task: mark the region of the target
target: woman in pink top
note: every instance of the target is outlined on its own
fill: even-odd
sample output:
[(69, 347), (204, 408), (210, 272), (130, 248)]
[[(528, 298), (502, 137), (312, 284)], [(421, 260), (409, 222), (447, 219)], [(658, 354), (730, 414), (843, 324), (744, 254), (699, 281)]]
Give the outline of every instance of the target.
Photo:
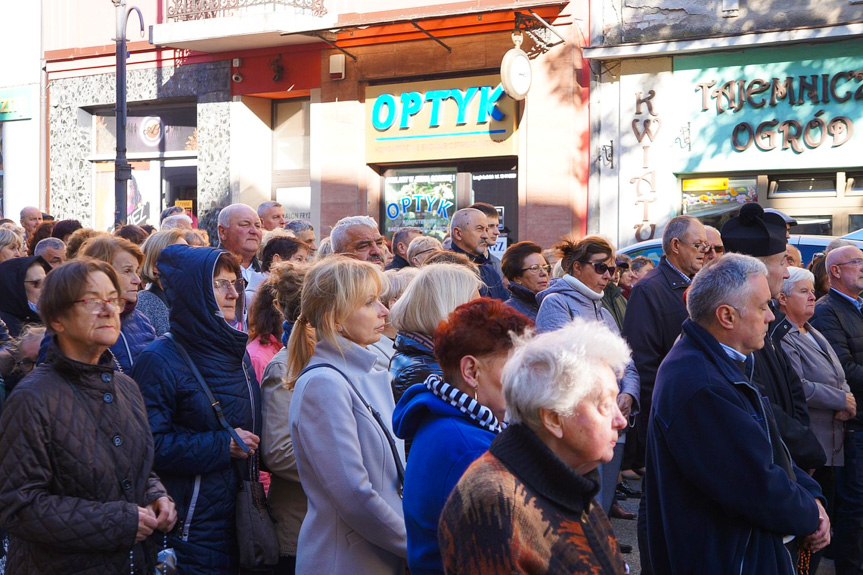
[(268, 278), (261, 286), (249, 311), (249, 341), (247, 348), (257, 380), (260, 384), (265, 368), (269, 362), (282, 347), (281, 336), (283, 332), (283, 318), (274, 305), (275, 293), (273, 282)]

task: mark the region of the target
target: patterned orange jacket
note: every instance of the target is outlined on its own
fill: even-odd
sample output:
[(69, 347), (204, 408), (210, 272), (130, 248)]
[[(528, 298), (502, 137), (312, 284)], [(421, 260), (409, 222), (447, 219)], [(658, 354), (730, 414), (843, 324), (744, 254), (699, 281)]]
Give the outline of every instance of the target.
[(509, 427), (496, 438), (487, 452), (469, 467), (450, 496), (441, 516), (438, 533), (446, 574), (558, 574), (623, 575), (626, 568), (609, 520), (594, 499), (599, 487), (597, 472), (582, 477), (566, 465), (526, 426), (519, 424)]

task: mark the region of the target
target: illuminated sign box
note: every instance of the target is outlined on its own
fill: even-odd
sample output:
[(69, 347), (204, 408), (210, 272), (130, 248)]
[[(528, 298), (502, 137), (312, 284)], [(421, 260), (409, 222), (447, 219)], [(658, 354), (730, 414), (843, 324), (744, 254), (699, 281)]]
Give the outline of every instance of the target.
[(0, 89), (0, 122), (31, 119), (32, 115), (30, 103), (31, 103), (31, 88), (27, 87), (17, 87)]
[(506, 156), (517, 155), (516, 121), (517, 103), (504, 93), (498, 75), (485, 76), (367, 87), (366, 92), (366, 158), (368, 163), (382, 163)]

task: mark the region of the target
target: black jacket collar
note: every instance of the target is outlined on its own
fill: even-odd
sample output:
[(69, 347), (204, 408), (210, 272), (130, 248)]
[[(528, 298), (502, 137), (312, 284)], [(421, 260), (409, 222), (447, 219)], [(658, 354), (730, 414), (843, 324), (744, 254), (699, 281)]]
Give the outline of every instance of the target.
[(539, 494), (557, 504), (578, 514), (589, 511), (591, 502), (599, 490), (598, 472), (594, 470), (584, 477), (576, 473), (562, 461), (541, 441), (537, 435), (524, 424), (515, 424), (510, 426), (497, 436), (488, 451), (501, 461), (519, 480), (528, 485)]
[(668, 262), (665, 256), (662, 256), (656, 270), (662, 274), (672, 289), (686, 289), (690, 284), (684, 280), (680, 273)]
[(451, 250), (457, 253), (460, 253), (465, 255), (474, 263), (481, 265), (489, 263), (489, 260), (485, 256), (481, 255), (477, 255), (469, 253), (462, 249), (453, 241), (451, 243)]

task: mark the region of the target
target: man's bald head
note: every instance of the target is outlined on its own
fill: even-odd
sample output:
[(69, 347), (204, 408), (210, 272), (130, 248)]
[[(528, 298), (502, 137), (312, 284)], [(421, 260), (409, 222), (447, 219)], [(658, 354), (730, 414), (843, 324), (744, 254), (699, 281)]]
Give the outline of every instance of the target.
[(456, 212), (453, 216), (451, 223), (451, 233), (453, 243), (466, 253), (474, 255), (480, 255), (485, 251), (486, 245), (486, 241), (488, 238), (486, 216), (479, 210), (471, 208), (466, 208)]
[(827, 254), (825, 264), (831, 287), (855, 299), (863, 289), (863, 252), (857, 246), (845, 246), (833, 250)]

